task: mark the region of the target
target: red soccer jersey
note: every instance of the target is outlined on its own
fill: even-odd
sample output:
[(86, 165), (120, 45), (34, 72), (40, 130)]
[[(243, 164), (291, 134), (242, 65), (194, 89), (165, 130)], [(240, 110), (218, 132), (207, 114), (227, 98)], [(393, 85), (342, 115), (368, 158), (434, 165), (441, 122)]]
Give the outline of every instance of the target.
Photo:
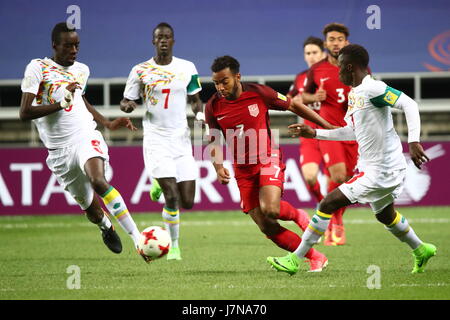
[[(292, 97), (294, 97), (298, 94), (302, 94), (307, 83), (307, 74), (308, 70), (305, 70), (297, 75), (292, 85), (288, 94)], [(321, 106), (321, 102), (316, 102), (312, 103), (307, 105), (307, 106), (316, 112), (319, 113), (320, 108)], [(320, 127), (316, 124), (306, 119), (304, 119), (304, 123), (309, 126), (313, 128), (318, 128)]]
[(208, 101), (205, 108), (205, 117), (210, 129), (217, 129), (221, 131), (225, 138), (227, 145), (233, 156), (233, 166), (261, 164), (268, 162), (272, 154), (271, 134), (270, 129), (269, 109), (282, 110), (288, 110), (290, 103), (290, 99), (268, 87), (263, 85), (248, 83), (242, 83), (243, 93), (235, 100), (228, 100), (222, 97), (219, 93), (215, 93)]
[(322, 82), (327, 95), (326, 100), (322, 101), (319, 114), (326, 120), (333, 125), (340, 126), (346, 126), (344, 119), (348, 105), (348, 94), (350, 90), (350, 87), (343, 84), (339, 79), (339, 67), (336, 66), (328, 62), (327, 57), (312, 66), (309, 70), (307, 76), (307, 82), (304, 90), (306, 92), (314, 94)]

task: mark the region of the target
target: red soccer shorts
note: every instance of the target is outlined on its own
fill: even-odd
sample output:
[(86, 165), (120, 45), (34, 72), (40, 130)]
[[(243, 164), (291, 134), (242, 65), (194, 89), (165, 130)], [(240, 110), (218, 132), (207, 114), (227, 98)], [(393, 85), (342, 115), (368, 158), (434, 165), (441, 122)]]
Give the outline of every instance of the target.
[(353, 142), (332, 141), (324, 140), (319, 140), (319, 146), (325, 165), (327, 169), (331, 166), (338, 163), (345, 163), (347, 171), (347, 176), (352, 177), (357, 163), (358, 157), (358, 144)]
[(269, 163), (235, 167), (235, 175), (240, 193), (241, 199), (241, 207), (244, 213), (246, 213), (255, 208), (260, 206), (259, 199), (259, 192), (261, 187), (269, 185), (273, 185), (279, 187), (283, 193), (283, 187), (285, 171), (285, 165), (280, 159), (275, 159)]
[(322, 155), (319, 146), (319, 140), (300, 137), (300, 149), (299, 147), (300, 155), (300, 165), (303, 166), (304, 164), (311, 163), (315, 163), (319, 166), (322, 161)]

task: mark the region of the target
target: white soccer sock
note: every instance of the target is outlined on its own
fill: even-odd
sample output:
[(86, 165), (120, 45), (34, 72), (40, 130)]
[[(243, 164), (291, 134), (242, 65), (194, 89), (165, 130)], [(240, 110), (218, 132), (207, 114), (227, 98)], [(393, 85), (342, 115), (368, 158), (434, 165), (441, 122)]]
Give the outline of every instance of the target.
[(316, 214), (312, 217), (310, 222), (307, 228), (303, 233), (302, 240), (298, 248), (294, 252), (300, 259), (304, 258), (307, 253), (312, 247), (316, 243), (317, 243), (320, 238), (328, 227), (332, 214), (327, 214), (317, 210)]
[(101, 222), (97, 224), (101, 230), (109, 230), (111, 228), (112, 224), (110, 220), (109, 219), (106, 214), (104, 214)]
[(384, 227), (389, 231), (401, 241), (407, 243), (413, 250), (420, 246), (422, 242), (418, 237), (410, 226), (406, 218), (401, 215), (397, 210), (396, 212), (396, 217), (393, 222), (389, 225)]
[(108, 210), (116, 219), (120, 225), (130, 236), (134, 242), (135, 246), (138, 244), (140, 233), (132, 217), (131, 216), (123, 199), (119, 192), (113, 187), (111, 186), (105, 194), (101, 196)]
[(171, 240), (171, 247), (176, 248), (178, 247), (179, 231), (179, 226), (180, 220), (179, 209), (169, 209), (171, 208), (164, 207), (162, 212), (162, 216), (163, 220), (166, 230), (168, 230), (170, 234)]

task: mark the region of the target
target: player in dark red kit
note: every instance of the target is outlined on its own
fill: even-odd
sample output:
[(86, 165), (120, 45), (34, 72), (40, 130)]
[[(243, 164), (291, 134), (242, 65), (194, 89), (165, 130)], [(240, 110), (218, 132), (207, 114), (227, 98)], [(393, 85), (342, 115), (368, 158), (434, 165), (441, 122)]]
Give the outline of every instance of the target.
[[(346, 125), (344, 119), (347, 109), (348, 101), (347, 97), (350, 90), (350, 87), (343, 84), (339, 79), (339, 69), (337, 59), (339, 51), (348, 44), (349, 29), (342, 24), (336, 23), (332, 23), (325, 26), (323, 33), (325, 39), (324, 44), (328, 52), (328, 56), (311, 67), (307, 76), (307, 82), (302, 97), (304, 103), (308, 103), (321, 102), (320, 115), (333, 125), (341, 127)], [(330, 175), (328, 187), (328, 192), (330, 192), (353, 176), (354, 171), (357, 161), (357, 143), (354, 141), (319, 141), (320, 150), (326, 167)], [(325, 233), (324, 245), (341, 245), (345, 244), (346, 240), (342, 217), (345, 210), (343, 207), (339, 212), (334, 213), (328, 229)]]
[[(318, 203), (323, 199), (319, 182), (317, 178), (322, 160), (322, 156), (320, 150), (318, 140), (300, 137), (300, 149), (300, 158), (299, 160), (303, 177), (309, 191), (314, 197)], [(310, 36), (304, 41), (303, 46), (304, 59), (309, 68), (317, 62), (325, 58), (326, 55), (324, 51), (323, 40), (319, 38)], [(307, 79), (307, 69), (297, 75), (287, 95), (290, 98), (299, 96), (301, 98)], [(321, 103), (320, 100), (307, 105), (314, 111), (319, 112)], [(314, 128), (318, 126), (314, 123), (305, 119), (304, 123)]]
[[(227, 145), (233, 156), (233, 167), (240, 192), (243, 211), (249, 214), (265, 235), (280, 247), (291, 252), (300, 244), (301, 238), (293, 232), (283, 227), (278, 223), (277, 219), (294, 221), (304, 230), (305, 224), (310, 219), (304, 211), (298, 211), (289, 203), (281, 200), (283, 189), (285, 167), (280, 150), (273, 144), (269, 123), (268, 109), (289, 110), (324, 127), (333, 127), (316, 113), (295, 99), (290, 99), (266, 86), (255, 84), (247, 84), (241, 83), (241, 76), (239, 72), (239, 62), (231, 56), (225, 56), (215, 59), (211, 68), (213, 72), (213, 79), (217, 92), (209, 100), (205, 108), (206, 121), (210, 128), (211, 154), (219, 182), (223, 184), (229, 183), (231, 176), (229, 171), (223, 167), (223, 156), (220, 144), (221, 132), (225, 138)], [(306, 256), (311, 263), (310, 271), (319, 272), (327, 265), (327, 259), (323, 254), (317, 251), (310, 251)]]

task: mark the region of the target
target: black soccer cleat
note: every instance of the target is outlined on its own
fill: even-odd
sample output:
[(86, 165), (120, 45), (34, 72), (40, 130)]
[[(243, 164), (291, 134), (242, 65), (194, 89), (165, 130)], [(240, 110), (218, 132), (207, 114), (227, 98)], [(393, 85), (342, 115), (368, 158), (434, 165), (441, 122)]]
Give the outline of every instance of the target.
[(120, 238), (116, 232), (113, 225), (111, 228), (107, 230), (102, 230), (102, 235), (103, 241), (108, 248), (113, 252), (118, 254), (122, 252), (122, 244)]

